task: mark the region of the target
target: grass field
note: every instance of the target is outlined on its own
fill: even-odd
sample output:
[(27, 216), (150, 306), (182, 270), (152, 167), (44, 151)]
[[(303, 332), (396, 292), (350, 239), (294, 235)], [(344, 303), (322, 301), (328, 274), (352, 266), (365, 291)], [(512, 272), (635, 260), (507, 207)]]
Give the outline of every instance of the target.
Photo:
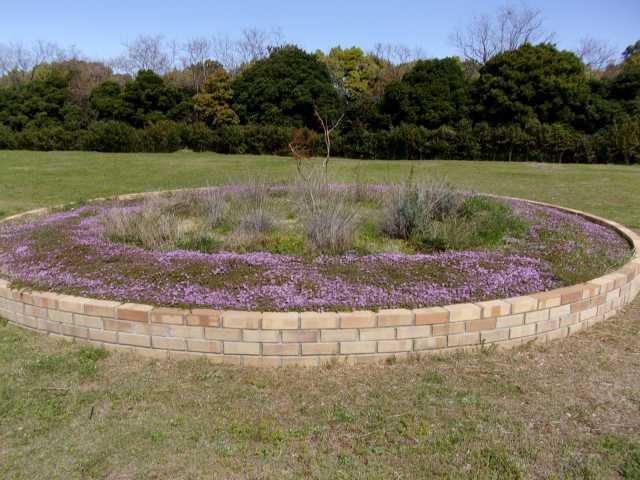
[[(256, 370), (194, 362), (156, 362), (67, 343), (22, 330), (0, 321), (0, 479), (107, 479), (380, 478), (465, 478), (639, 479), (640, 473), (640, 304), (637, 300), (622, 316), (576, 336), (544, 346), (529, 346), (507, 353), (488, 351), (371, 367), (334, 366), (313, 370), (298, 369)], [(286, 179), (293, 168), (288, 159), (272, 157), (240, 157), (186, 153), (166, 155), (108, 155), (88, 153), (0, 152), (0, 209), (4, 215), (29, 208), (119, 193), (221, 183), (259, 174), (276, 181)], [(590, 166), (425, 161), (413, 163), (417, 176), (443, 176), (461, 187), (548, 201), (583, 209), (640, 229), (640, 167)], [(411, 162), (361, 162), (337, 160), (332, 171), (336, 181), (359, 176), (377, 182), (406, 178)]]

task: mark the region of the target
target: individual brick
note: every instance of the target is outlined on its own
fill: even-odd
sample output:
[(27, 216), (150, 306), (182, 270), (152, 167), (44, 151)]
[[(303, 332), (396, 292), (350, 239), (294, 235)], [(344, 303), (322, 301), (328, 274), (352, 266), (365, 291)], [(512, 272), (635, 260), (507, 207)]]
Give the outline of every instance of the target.
[(48, 316), (49, 320), (62, 323), (71, 324), (73, 323), (73, 314), (69, 312), (58, 311), (56, 310), (48, 310)]
[(399, 339), (405, 339), (427, 337), (431, 336), (432, 330), (431, 325), (421, 325), (419, 326), (414, 326), (398, 327), (396, 330), (396, 337)]
[(302, 329), (329, 329), (338, 327), (338, 314), (331, 312), (302, 312), (300, 315)]
[(103, 328), (106, 330), (110, 330), (114, 331), (132, 333), (134, 330), (134, 326), (131, 322), (115, 320), (107, 318), (103, 318)]
[(499, 341), (507, 340), (509, 337), (509, 328), (500, 329), (489, 331), (480, 332), (480, 343), (491, 343)]
[(451, 335), (448, 335), (447, 340), (447, 346), (450, 347), (465, 346), (479, 344), (480, 342), (480, 333), (467, 333)]
[(89, 316), (81, 314), (73, 314), (73, 321), (75, 325), (82, 326), (94, 329), (102, 329), (102, 318), (98, 317)]
[(287, 342), (317, 342), (320, 337), (320, 330), (282, 330), (282, 341), (286, 343)]
[(462, 333), (465, 332), (465, 322), (456, 322), (458, 323), (436, 324), (432, 326), (432, 335), (435, 336), (454, 334)]
[(121, 320), (133, 321), (138, 322), (149, 322), (150, 314), (153, 309), (153, 307), (149, 305), (138, 304), (132, 303), (127, 303), (122, 305), (117, 308), (117, 318)]
[(570, 287), (566, 287), (562, 289), (561, 302), (563, 305), (566, 304), (574, 303), (582, 299), (582, 285), (577, 285)]
[(281, 359), (283, 367), (314, 367), (318, 366), (319, 362), (318, 357), (314, 356), (307, 356), (305, 357), (284, 357)]
[(213, 340), (193, 339), (187, 339), (187, 350), (191, 351), (209, 353), (220, 353), (222, 350), (222, 342)]
[(568, 315), (571, 313), (571, 304), (566, 304), (568, 305), (564, 305), (552, 308), (549, 311), (549, 318), (552, 319), (559, 319)]
[(414, 310), (415, 322), (416, 325), (430, 325), (434, 324), (445, 323), (449, 321), (449, 311), (441, 307), (432, 307), (430, 308), (423, 308)]
[(339, 353), (339, 344), (335, 342), (331, 342), (329, 343), (313, 343), (301, 344), (302, 351), (302, 355), (333, 355)]
[(507, 299), (504, 301), (511, 304), (511, 310), (512, 314), (516, 314), (521, 313), (532, 311), (536, 309), (538, 305), (538, 299), (528, 296), (521, 296)]
[(275, 343), (266, 343), (262, 345), (262, 354), (265, 355), (298, 355), (300, 351), (300, 344), (294, 343), (281, 344)]
[(168, 351), (168, 356), (170, 360), (175, 361), (189, 361), (200, 360), (205, 358), (205, 354), (200, 352), (180, 351)]
[(262, 314), (262, 329), (269, 330), (276, 330), (299, 329), (299, 316), (298, 312), (266, 312)]
[(600, 288), (601, 287), (596, 284), (589, 282), (588, 282), (582, 285), (582, 298), (585, 299), (591, 298), (596, 296), (600, 294)]
[(170, 325), (169, 328), (170, 336), (174, 337), (191, 338), (204, 338), (204, 331), (203, 327), (188, 326), (178, 325)]
[(118, 302), (102, 300), (97, 300), (89, 299), (83, 306), (83, 313), (88, 315), (115, 318), (116, 316), (116, 311), (117, 307), (122, 305)]
[(473, 320), (468, 321), (466, 325), (466, 332), (478, 332), (484, 330), (491, 330), (496, 328), (497, 320), (494, 316), (494, 318), (485, 318)]
[(117, 343), (117, 332), (101, 330), (89, 329), (88, 334), (89, 332), (89, 339), (101, 342)]
[(146, 348), (141, 348), (139, 347), (134, 349), (134, 352), (138, 355), (144, 358), (151, 360), (161, 360), (161, 361), (169, 359), (169, 354), (166, 350)]
[(413, 346), (413, 341), (410, 339), (406, 340), (384, 340), (378, 341), (378, 352), (384, 353), (393, 352), (411, 351)]
[(372, 353), (376, 352), (376, 341), (355, 341), (351, 342), (340, 342), (340, 352), (343, 354), (351, 354)]
[(527, 336), (534, 335), (536, 331), (536, 324), (528, 324), (526, 325), (516, 326), (510, 328), (510, 338), (518, 338)]
[(393, 326), (412, 325), (414, 322), (413, 311), (406, 309), (383, 309), (378, 312), (378, 326), (383, 327)]
[(525, 324), (534, 323), (549, 320), (549, 310), (536, 310), (538, 311), (527, 312), (525, 315)]
[(395, 328), (370, 328), (368, 329), (360, 329), (360, 340), (377, 340), (394, 339), (396, 334)]
[(341, 329), (356, 328), (367, 328), (376, 326), (376, 318), (374, 313), (370, 311), (355, 311), (351, 312), (339, 312), (340, 322)]
[(194, 326), (199, 326), (216, 327), (220, 326), (220, 311), (216, 310), (208, 309), (192, 309), (190, 313), (186, 317), (186, 321), (187, 325)]
[(490, 301), (487, 301), (475, 303), (483, 310), (481, 314), (482, 318), (496, 317), (510, 314), (511, 310), (511, 304), (508, 303), (501, 300), (494, 300)]
[(596, 316), (597, 314), (597, 307), (593, 307), (586, 310), (579, 312), (579, 320), (582, 322), (586, 320)]
[(274, 330), (242, 330), (242, 340), (250, 342), (281, 342), (282, 338), (281, 337), (280, 331)]
[(529, 295), (538, 300), (538, 309), (545, 309), (560, 306), (561, 304), (561, 292), (557, 290), (550, 290), (552, 291), (542, 292)]
[(232, 341), (237, 341), (241, 340), (242, 336), (242, 330), (238, 329), (222, 328), (210, 328), (204, 327), (204, 334), (205, 338), (213, 340)]
[(539, 333), (545, 332), (559, 328), (559, 320), (555, 319), (557, 320), (547, 320), (541, 321), (537, 323), (537, 328), (536, 332)]
[(47, 309), (58, 309), (58, 299), (59, 295), (54, 293), (48, 292), (33, 292), (33, 296), (32, 299), (35, 306)]
[(177, 338), (157, 336), (152, 336), (151, 340), (153, 348), (163, 349), (170, 350), (186, 350), (186, 343), (185, 339), (181, 338)]
[(589, 281), (588, 284), (592, 284), (598, 287), (600, 294), (606, 293), (614, 288), (615, 280), (608, 275), (606, 275)]
[(512, 315), (508, 315), (503, 317), (498, 317), (496, 320), (496, 328), (501, 328), (515, 326), (524, 324), (524, 314), (516, 314)]
[(478, 319), (481, 317), (482, 311), (481, 307), (470, 303), (464, 303), (460, 304), (449, 305), (444, 307), (450, 314), (449, 318), (450, 322), (460, 322), (468, 320)]
[(568, 334), (568, 328), (564, 327), (566, 328), (560, 328), (553, 330), (547, 332), (547, 341), (552, 341), (566, 337)]
[(241, 359), (242, 363), (245, 367), (264, 368), (273, 368), (282, 366), (282, 359), (279, 357), (261, 357), (257, 356), (253, 357), (249, 356)]
[(118, 333), (118, 343), (122, 344), (143, 347), (151, 347), (151, 337), (146, 335), (142, 335), (123, 333)]
[(84, 312), (84, 307), (90, 300), (85, 298), (66, 295), (59, 295), (57, 301), (59, 310), (80, 314)]
[[(47, 309), (43, 308), (32, 305), (24, 305), (24, 309), (23, 311), (25, 316), (41, 319), (47, 319)], [(59, 312), (52, 310), (53, 312), (57, 312), (57, 314), (65, 316), (66, 312)], [(67, 323), (72, 323), (70, 322), (64, 322)]]
[(155, 308), (151, 315), (151, 321), (154, 323), (168, 324), (181, 325), (185, 323), (185, 317), (188, 313), (188, 311), (182, 309), (172, 308), (163, 308)]
[(354, 341), (358, 339), (358, 330), (354, 329), (332, 329), (326, 330), (322, 329), (321, 332), (321, 342), (333, 342), (350, 341)]
[(254, 329), (260, 329), (262, 314), (258, 312), (232, 311), (222, 311), (222, 323), (225, 328)]
[(250, 355), (259, 355), (261, 351), (261, 344), (256, 342), (223, 342), (223, 349), (225, 354)]

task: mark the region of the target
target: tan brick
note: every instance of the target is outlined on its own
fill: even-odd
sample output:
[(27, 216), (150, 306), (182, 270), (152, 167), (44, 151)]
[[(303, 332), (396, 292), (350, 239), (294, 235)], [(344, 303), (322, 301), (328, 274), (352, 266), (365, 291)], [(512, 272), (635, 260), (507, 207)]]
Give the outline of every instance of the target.
[(187, 315), (186, 320), (188, 325), (197, 326), (203, 326), (216, 327), (220, 326), (220, 311), (216, 310), (208, 309), (194, 309)]
[(378, 341), (378, 352), (386, 353), (387, 352), (394, 352), (411, 351), (413, 346), (413, 342), (410, 338), (406, 340), (384, 340)]
[(559, 318), (560, 324), (561, 328), (562, 327), (574, 324), (578, 322), (579, 320), (579, 313), (573, 313), (575, 314), (570, 314)]
[(583, 324), (585, 323), (579, 322), (578, 323), (571, 325), (568, 326), (568, 329), (569, 335), (572, 335), (584, 329), (585, 325)]
[(60, 295), (58, 298), (58, 309), (69, 312), (76, 313), (83, 313), (85, 304), (90, 301), (85, 298), (66, 295)]
[(451, 347), (456, 346), (465, 346), (479, 344), (480, 342), (480, 333), (463, 333), (465, 334), (448, 335), (447, 339), (447, 346)]
[(538, 308), (541, 309), (556, 307), (561, 305), (561, 293), (556, 290), (552, 290), (545, 292), (537, 293), (530, 295), (532, 297), (538, 300)]
[(511, 305), (511, 310), (512, 314), (517, 314), (535, 310), (538, 306), (538, 302), (535, 298), (528, 296), (521, 296), (504, 300)]
[(204, 334), (205, 338), (214, 340), (233, 341), (237, 341), (241, 340), (242, 336), (242, 330), (238, 329), (222, 328), (210, 328), (204, 327)]
[(58, 309), (58, 299), (59, 295), (54, 293), (48, 292), (34, 292), (32, 297), (34, 305), (42, 308), (51, 309)]
[(127, 303), (122, 305), (117, 308), (117, 318), (121, 320), (133, 321), (140, 322), (149, 322), (150, 314), (154, 307), (147, 305), (131, 303)]
[(378, 312), (378, 325), (382, 327), (410, 325), (414, 324), (414, 316), (412, 311), (407, 309), (383, 309)]
[(589, 281), (588, 284), (596, 285), (599, 289), (600, 294), (606, 293), (614, 288), (615, 280), (608, 275), (606, 275)]
[(582, 298), (585, 299), (591, 298), (599, 295), (600, 293), (600, 288), (601, 287), (596, 284), (588, 282), (588, 283), (582, 285)]
[(593, 307), (586, 310), (581, 311), (579, 314), (579, 319), (581, 322), (596, 316), (597, 314), (597, 307)]
[(567, 336), (568, 334), (568, 328), (564, 327), (565, 328), (558, 328), (558, 329), (547, 332), (547, 341), (551, 341), (563, 338)]
[(549, 318), (552, 319), (558, 319), (565, 316), (569, 315), (571, 312), (571, 305), (567, 304), (568, 305), (564, 305), (556, 307), (550, 309), (549, 314)]
[(260, 343), (252, 342), (229, 342), (225, 341), (223, 345), (224, 353), (227, 354), (250, 355), (260, 355), (261, 347)]
[(456, 323), (440, 324), (436, 324), (432, 326), (432, 335), (436, 336), (461, 333), (465, 332), (465, 322), (458, 322)]
[[(24, 305), (24, 309), (23, 311), (25, 316), (32, 317), (38, 319), (47, 319), (47, 310), (43, 308), (31, 305)], [(66, 315), (66, 312), (60, 312), (53, 310), (50, 312), (57, 312), (58, 315)], [(70, 323), (69, 321), (64, 323)]]
[(496, 324), (496, 328), (510, 327), (524, 324), (524, 314), (515, 314), (497, 318)]
[(103, 327), (105, 330), (109, 330), (121, 332), (125, 332), (130, 333), (134, 331), (134, 326), (131, 322), (115, 320), (107, 318), (103, 318)]
[(54, 310), (48, 310), (48, 316), (49, 320), (62, 323), (71, 324), (73, 323), (73, 314), (69, 312), (65, 312)]
[(477, 319), (481, 317), (482, 310), (479, 306), (469, 303), (464, 303), (460, 304), (450, 305), (443, 307), (449, 312), (450, 316), (450, 322), (456, 322)]
[(262, 315), (262, 329), (269, 330), (276, 330), (295, 329), (299, 328), (299, 312), (264, 312)]
[(200, 360), (206, 358), (204, 353), (184, 351), (169, 351), (168, 354), (170, 360), (177, 361), (193, 361)]
[(146, 335), (167, 336), (171, 335), (168, 325), (164, 324), (154, 324), (138, 322), (130, 322), (134, 329), (134, 333)]
[(151, 321), (154, 323), (169, 324), (180, 325), (184, 324), (185, 318), (188, 312), (188, 311), (182, 309), (170, 308), (163, 308), (154, 309), (151, 316)]
[(339, 343), (332, 342), (332, 343), (306, 343), (301, 344), (302, 350), (302, 355), (331, 355), (339, 353)]
[(89, 334), (88, 338), (92, 340), (103, 342), (117, 343), (117, 332), (100, 330), (89, 329)]
[(122, 332), (118, 334), (118, 342), (122, 344), (129, 345), (145, 347), (151, 347), (151, 337), (146, 335), (142, 335), (123, 333)]
[(545, 321), (549, 319), (549, 310), (536, 310), (538, 311), (527, 312), (525, 315), (525, 324), (534, 323)]
[(153, 348), (172, 350), (186, 350), (186, 344), (185, 339), (181, 338), (176, 338), (157, 336), (151, 336)]
[(361, 328), (376, 327), (376, 318), (374, 313), (370, 311), (356, 311), (352, 312), (339, 312), (340, 322), (341, 329), (354, 328)]
[(262, 314), (258, 312), (230, 311), (222, 311), (222, 318), (223, 326), (227, 328), (254, 329), (260, 329)]
[(81, 314), (73, 314), (74, 324), (94, 329), (102, 329), (102, 318), (98, 317), (89, 316)]
[(398, 339), (403, 339), (416, 338), (427, 337), (431, 336), (432, 331), (432, 327), (429, 325), (419, 325), (421, 326), (416, 326), (398, 327), (396, 330), (396, 335)]
[(582, 286), (580, 285), (570, 287), (566, 287), (562, 289), (561, 302), (563, 304), (567, 304), (576, 302), (582, 299)]
[(281, 344), (273, 343), (265, 343), (262, 347), (262, 355), (298, 355), (300, 350), (300, 344), (294, 343)]
[(191, 339), (187, 339), (187, 349), (190, 351), (202, 352), (207, 353), (220, 353), (222, 350), (222, 342), (213, 340)]
[(358, 339), (358, 330), (354, 329), (332, 329), (326, 330), (322, 329), (321, 332), (321, 342), (327, 342), (354, 341)]
[(204, 338), (204, 331), (203, 327), (190, 326), (176, 325), (170, 325), (169, 328), (170, 336), (174, 337), (193, 338)]
[(511, 308), (511, 304), (500, 300), (494, 300), (488, 301), (475, 303), (482, 309), (481, 317), (484, 318), (502, 316), (510, 314)]
[(536, 324), (526, 324), (528, 325), (515, 326), (510, 329), (510, 338), (518, 338), (535, 334), (536, 328)]
[(509, 338), (509, 328), (499, 329), (490, 331), (480, 332), (480, 339), (481, 343), (491, 343), (499, 341), (506, 340)]
[(417, 325), (429, 325), (441, 323), (445, 323), (449, 321), (449, 312), (445, 309), (441, 307), (433, 307), (429, 308), (414, 309), (415, 323)]
[(414, 350), (419, 351), (437, 349), (443, 348), (447, 346), (447, 336), (438, 336), (436, 337), (431, 337), (416, 339), (414, 339)]
[(92, 299), (83, 304), (83, 313), (88, 315), (115, 318), (116, 316), (116, 311), (117, 307), (121, 305), (119, 302), (108, 301), (104, 300), (94, 300)]
[(282, 358), (274, 356), (272, 357), (257, 357), (245, 357), (242, 359), (242, 363), (245, 367), (264, 368), (273, 368), (282, 366)]
[(242, 337), (243, 341), (256, 342), (281, 342), (282, 338), (281, 337), (280, 331), (274, 330), (243, 330)]
[(537, 328), (536, 332), (539, 333), (545, 332), (559, 328), (559, 320), (555, 319), (557, 320), (547, 320), (541, 321), (537, 323)]
[(329, 329), (338, 327), (338, 315), (333, 312), (302, 312), (300, 316), (301, 318), (301, 329), (322, 329), (324, 328)]
[(496, 328), (497, 320), (494, 316), (494, 318), (485, 318), (481, 319), (471, 320), (467, 322), (467, 329), (466, 327), (467, 332), (476, 332), (485, 330), (491, 330)]
[(395, 328), (370, 328), (368, 329), (360, 329), (360, 340), (379, 340), (394, 339), (396, 334)]
[(343, 354), (353, 354), (368, 353), (372, 353), (376, 352), (376, 341), (355, 341), (353, 342), (340, 342), (340, 352)]
[(320, 337), (320, 331), (316, 330), (282, 330), (282, 342), (317, 342)]
[(147, 359), (154, 360), (168, 360), (169, 356), (168, 352), (165, 350), (146, 348), (141, 348), (139, 347), (134, 349), (134, 351), (137, 355)]

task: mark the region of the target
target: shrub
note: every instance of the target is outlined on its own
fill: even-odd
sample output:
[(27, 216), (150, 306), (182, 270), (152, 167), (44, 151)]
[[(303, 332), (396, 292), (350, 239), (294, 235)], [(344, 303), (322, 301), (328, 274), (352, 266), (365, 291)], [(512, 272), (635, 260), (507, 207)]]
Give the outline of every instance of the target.
[(182, 148), (182, 133), (181, 126), (175, 122), (167, 120), (162, 120), (144, 127), (142, 138), (144, 151), (160, 153), (161, 152), (167, 153), (174, 152)]
[(393, 188), (387, 197), (388, 204), (384, 212), (384, 231), (392, 237), (396, 238), (409, 239), (416, 232), (426, 229), (429, 223), (435, 220), (441, 220), (455, 212), (462, 202), (462, 195), (446, 182), (431, 181), (427, 183), (415, 184), (408, 182)]
[(358, 224), (358, 217), (355, 211), (346, 204), (337, 194), (326, 198), (317, 203), (314, 208), (309, 210), (303, 219), (303, 224), (308, 237), (313, 246), (321, 251), (331, 253), (341, 253), (352, 247), (355, 234)]
[(247, 213), (240, 218), (238, 229), (240, 234), (245, 234), (245, 236), (253, 237), (265, 234), (273, 230), (275, 225), (275, 222), (270, 212), (263, 206), (261, 206)]
[(17, 146), (16, 136), (14, 132), (10, 128), (0, 124), (0, 149), (15, 149)]
[(216, 137), (213, 131), (202, 122), (197, 122), (192, 125), (183, 126), (182, 135), (182, 144), (194, 151), (200, 152), (213, 149), (214, 142)]
[(87, 150), (105, 152), (131, 152), (140, 151), (141, 143), (140, 135), (137, 130), (125, 123), (117, 121), (98, 121), (91, 124), (88, 130), (82, 140), (82, 149)]
[(78, 140), (78, 133), (69, 131), (59, 126), (36, 128), (38, 127), (29, 127), (22, 131), (16, 134), (16, 146), (21, 149), (44, 151), (63, 150), (70, 150), (75, 148)]

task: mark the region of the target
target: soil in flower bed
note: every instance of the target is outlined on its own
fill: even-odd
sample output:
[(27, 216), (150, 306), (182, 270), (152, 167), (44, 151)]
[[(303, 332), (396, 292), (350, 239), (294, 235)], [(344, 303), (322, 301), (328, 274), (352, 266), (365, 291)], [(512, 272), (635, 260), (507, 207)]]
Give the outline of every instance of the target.
[(457, 192), (443, 184), (388, 186), (306, 184), (283, 186), (251, 185), (214, 188), (173, 194), (126, 202), (104, 201), (0, 226), (0, 270), (16, 285), (92, 297), (159, 305), (261, 310), (321, 310), (399, 307), (414, 308), (522, 295), (591, 279), (623, 264), (631, 253), (628, 243), (613, 230), (578, 216), (551, 208)]

